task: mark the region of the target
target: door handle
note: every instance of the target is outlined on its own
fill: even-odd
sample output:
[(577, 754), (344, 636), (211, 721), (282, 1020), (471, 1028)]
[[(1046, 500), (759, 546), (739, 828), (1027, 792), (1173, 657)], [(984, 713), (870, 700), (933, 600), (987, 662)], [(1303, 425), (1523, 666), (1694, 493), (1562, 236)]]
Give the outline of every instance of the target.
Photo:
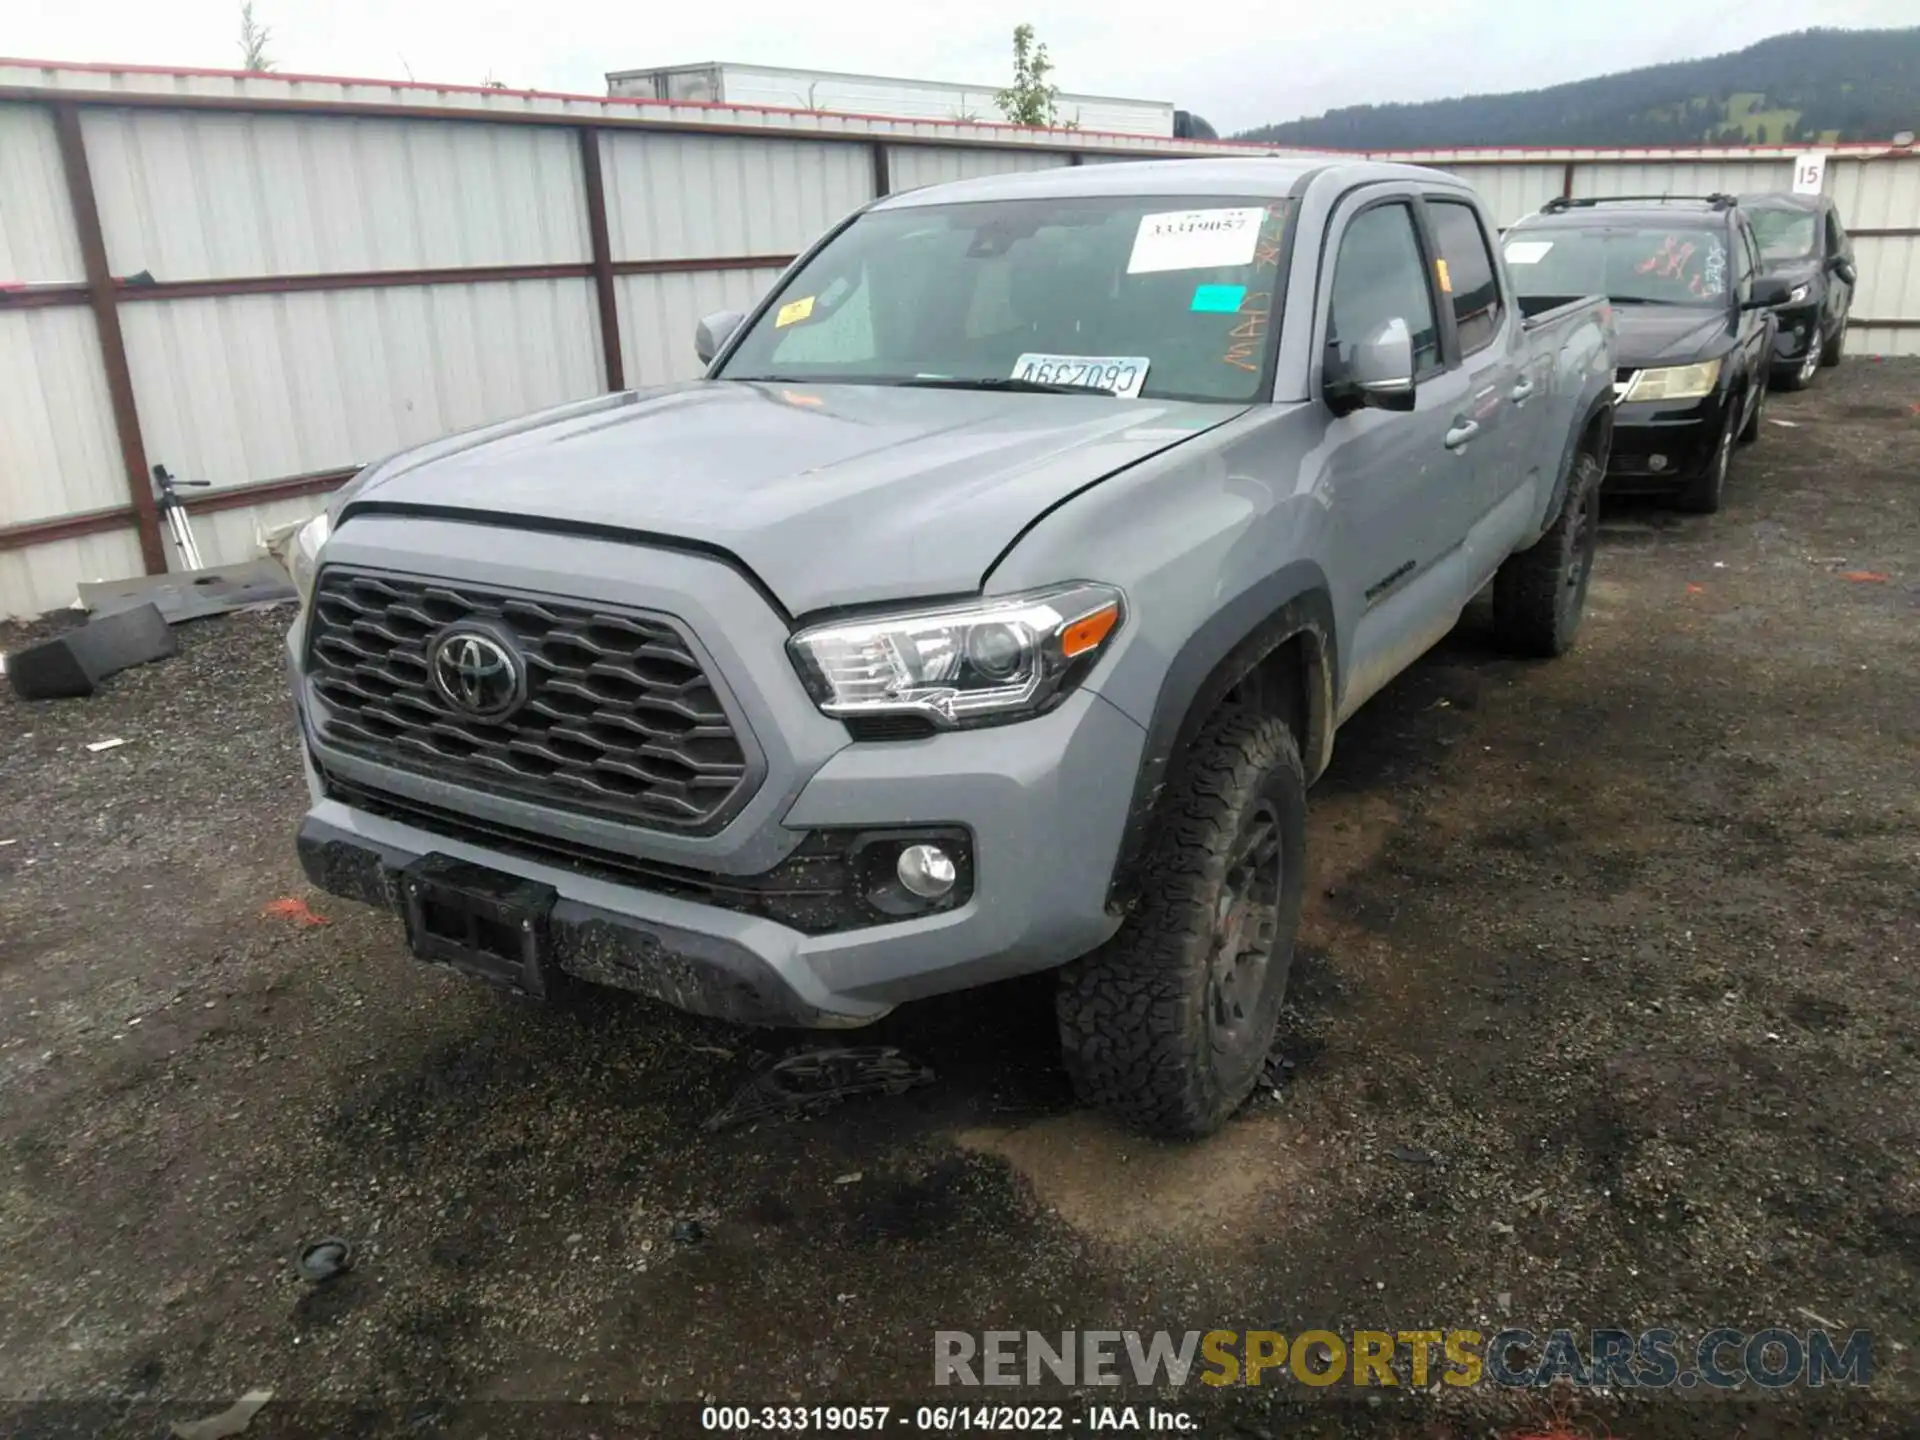
[(1458, 423), (1446, 432), (1444, 442), (1446, 448), (1456, 450), (1465, 446), (1479, 433), (1480, 427), (1477, 421), (1466, 420)]
[(1523, 378), (1511, 389), (1510, 398), (1517, 403), (1522, 402), (1531, 397), (1535, 389), (1534, 384), (1530, 378)]

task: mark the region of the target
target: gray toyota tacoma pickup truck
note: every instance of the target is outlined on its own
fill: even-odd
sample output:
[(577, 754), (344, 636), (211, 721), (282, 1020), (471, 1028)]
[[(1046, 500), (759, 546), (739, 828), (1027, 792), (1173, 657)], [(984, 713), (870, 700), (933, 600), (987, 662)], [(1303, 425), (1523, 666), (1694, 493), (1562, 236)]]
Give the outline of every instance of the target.
[(304, 601), (288, 649), (312, 797), (297, 849), (315, 885), (398, 913), (416, 955), (536, 996), (557, 983), (603, 982), (736, 1022), (858, 1027), (909, 1001), (1056, 967), (1063, 1060), (1081, 1095), (1155, 1134), (1211, 1132), (1250, 1092), (1276, 1028), (1302, 906), (1307, 786), (1328, 767), (1338, 724), (1442, 636), (1489, 581), (1497, 628), (1518, 651), (1550, 657), (1570, 645), (1585, 602), (1612, 417), (1613, 318), (1598, 297), (1523, 316), (1479, 200), (1451, 175), (1345, 158), (1261, 158), (1091, 165), (938, 185), (873, 202), (815, 243), (750, 314), (709, 316), (698, 328), (704, 379), (594, 399), (441, 440), (366, 468), (295, 541), (292, 564)]

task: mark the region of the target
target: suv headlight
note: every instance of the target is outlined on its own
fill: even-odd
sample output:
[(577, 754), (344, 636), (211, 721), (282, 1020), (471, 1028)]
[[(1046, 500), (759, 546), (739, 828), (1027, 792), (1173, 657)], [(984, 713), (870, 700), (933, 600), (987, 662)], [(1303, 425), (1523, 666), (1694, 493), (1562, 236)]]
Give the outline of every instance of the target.
[(1622, 402), (1674, 400), (1704, 397), (1714, 391), (1721, 368), (1721, 360), (1715, 359), (1697, 364), (1639, 370), (1630, 383)]
[(1784, 304), (1789, 305), (1794, 305), (1806, 300), (1811, 292), (1811, 284), (1803, 282), (1795, 286), (1790, 292)]
[(287, 561), (288, 572), (304, 606), (310, 602), (321, 550), (330, 534), (330, 520), (327, 512), (323, 511), (294, 533), (288, 548)]
[(921, 715), (944, 729), (1036, 716), (1053, 706), (1085, 675), (1122, 625), (1125, 603), (1119, 590), (1095, 583), (1077, 582), (1030, 592), (810, 628), (792, 637), (788, 647), (803, 681), (823, 713), (838, 717), (889, 714)]

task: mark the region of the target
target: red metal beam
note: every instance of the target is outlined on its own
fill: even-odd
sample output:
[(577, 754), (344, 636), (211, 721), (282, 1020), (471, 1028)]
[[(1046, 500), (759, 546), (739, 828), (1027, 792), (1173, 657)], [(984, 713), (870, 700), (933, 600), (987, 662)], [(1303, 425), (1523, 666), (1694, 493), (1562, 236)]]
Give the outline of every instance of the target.
[(89, 292), (85, 283), (35, 284), (0, 285), (0, 312), (16, 310), (88, 304)]
[(137, 520), (133, 508), (127, 505), (72, 514), (0, 527), (0, 553), (133, 526)]
[(87, 279), (87, 294), (95, 319), (104, 372), (146, 572), (162, 574), (168, 569), (127, 356), (78, 109), (72, 101), (59, 100), (52, 103), (57, 138)]
[[(578, 112), (511, 112), (386, 102), (308, 100), (169, 92), (62, 90), (54, 101), (45, 87), (0, 86), (0, 102), (76, 104), (90, 107), (325, 115), (340, 118), (373, 117), (468, 123), (579, 127), (585, 122), (596, 128), (770, 139), (792, 139), (865, 145), (882, 138), (889, 145), (1050, 154), (1111, 153), (1137, 159), (1182, 158), (1223, 153), (1169, 148), (1144, 151), (1129, 147), (1143, 139), (1168, 139), (1108, 132), (1081, 132), (1056, 144), (1008, 144), (953, 135), (886, 134), (825, 128), (794, 130), (768, 125), (596, 115), (589, 122)], [(749, 106), (672, 102), (676, 108), (694, 111), (718, 109), (780, 115), (802, 115), (814, 122), (837, 119), (884, 123), (915, 123), (901, 117), (848, 115)], [(1246, 141), (1245, 154), (1276, 154), (1287, 148)], [(473, 87), (410, 87), (393, 81), (359, 82), (384, 88), (466, 90)], [(979, 130), (1020, 133), (1021, 127), (979, 121)], [(560, 97), (619, 103), (618, 97)], [(1101, 139), (1120, 143), (1103, 148)]]
[[(111, 293), (117, 303), (396, 287), (564, 279), (593, 279), (600, 290), (601, 261), (549, 263), (364, 272), (338, 272), (133, 283), (121, 278), (112, 282)], [(700, 258), (670, 258), (604, 262), (607, 280), (623, 275), (681, 273), (786, 267), (793, 255), (750, 255)], [(84, 285), (63, 285), (12, 291), (0, 289), (0, 310), (92, 303), (91, 289)], [(611, 329), (618, 341), (616, 313)]]
[(606, 383), (609, 393), (626, 390), (614, 270), (612, 260), (599, 131), (591, 127), (583, 127), (578, 131), (592, 259), (591, 271), (595, 282)]
[(668, 259), (613, 261), (611, 268), (615, 275), (635, 275), (766, 268), (784, 269), (795, 257), (791, 255), (756, 255), (697, 259)]
[(316, 472), (202, 492), (185, 501), (185, 508), (190, 515), (216, 512), (329, 492), (336, 489), (359, 472), (357, 467)]
[[(358, 473), (357, 468), (321, 471), (200, 493), (184, 503), (189, 514), (205, 514), (329, 492), (339, 487)], [(112, 507), (0, 527), (0, 553), (134, 526), (138, 518), (132, 505)]]
[(115, 294), (122, 303), (198, 298), (467, 283), (588, 278), (593, 268), (585, 263), (553, 263), (383, 271), (314, 273), (135, 283), (122, 279), (115, 283)]

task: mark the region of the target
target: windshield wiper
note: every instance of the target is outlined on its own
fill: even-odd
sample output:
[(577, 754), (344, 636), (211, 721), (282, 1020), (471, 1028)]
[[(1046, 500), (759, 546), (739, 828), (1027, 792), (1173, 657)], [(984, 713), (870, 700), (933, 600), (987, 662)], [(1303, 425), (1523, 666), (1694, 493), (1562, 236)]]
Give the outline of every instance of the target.
[(992, 377), (976, 379), (951, 377), (916, 377), (892, 382), (904, 387), (957, 389), (1062, 394), (1094, 394), (1113, 395), (1113, 390), (1098, 385), (1043, 382), (1014, 377)]
[[(1689, 302), (1658, 298), (1635, 296), (1616, 296), (1610, 298), (1615, 305), (1643, 305), (1673, 307), (1683, 307)], [(1701, 301), (1703, 306), (1709, 302)]]

